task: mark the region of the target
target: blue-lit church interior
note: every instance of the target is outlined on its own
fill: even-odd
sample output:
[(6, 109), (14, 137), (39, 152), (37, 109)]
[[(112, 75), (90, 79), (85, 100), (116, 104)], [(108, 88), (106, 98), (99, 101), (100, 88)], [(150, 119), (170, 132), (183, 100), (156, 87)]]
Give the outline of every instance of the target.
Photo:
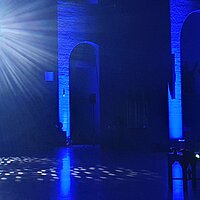
[(32, 1), (25, 0), (0, 0), (0, 199), (11, 200), (117, 200), (125, 199), (144, 200), (200, 200), (200, 128), (199, 124), (200, 102), (200, 2), (196, 0), (165, 0), (161, 1), (149, 0), (39, 0)]

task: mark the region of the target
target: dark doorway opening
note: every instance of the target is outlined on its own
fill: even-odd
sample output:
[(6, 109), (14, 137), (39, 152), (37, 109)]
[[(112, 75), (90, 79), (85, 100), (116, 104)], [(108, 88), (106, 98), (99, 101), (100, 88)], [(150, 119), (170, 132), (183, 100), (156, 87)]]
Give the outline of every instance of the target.
[(197, 149), (200, 144), (200, 125), (199, 127), (200, 121), (200, 13), (196, 12), (189, 15), (184, 24), (182, 29), (181, 40), (181, 54), (182, 76), (182, 98), (183, 120), (183, 127), (184, 135), (187, 141), (188, 141), (192, 148)]
[(92, 43), (85, 42), (77, 45), (72, 51), (70, 58), (70, 129), (72, 141), (73, 144), (94, 144), (99, 143), (99, 138), (100, 116), (100, 104), (99, 81), (99, 59), (98, 46)]

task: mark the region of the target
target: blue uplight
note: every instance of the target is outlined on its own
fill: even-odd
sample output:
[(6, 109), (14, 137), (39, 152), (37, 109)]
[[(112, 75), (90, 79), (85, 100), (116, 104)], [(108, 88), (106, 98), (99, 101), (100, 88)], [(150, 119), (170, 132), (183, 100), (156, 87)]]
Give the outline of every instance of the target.
[(70, 8), (70, 5), (66, 5), (66, 1), (59, 0), (58, 3), (58, 83), (59, 91), (58, 89), (59, 101), (59, 119), (60, 121), (63, 125), (63, 131), (66, 131), (66, 136), (69, 137), (70, 135), (70, 113), (69, 94), (69, 60), (71, 48), (69, 47), (68, 47), (70, 35), (70, 30), (67, 29), (68, 25), (67, 26), (69, 12)]
[(168, 91), (168, 97), (169, 117), (169, 132), (170, 139), (179, 139), (183, 137), (182, 130), (182, 107), (181, 86), (181, 73), (180, 52), (180, 40), (181, 28), (182, 28), (181, 24), (177, 24), (177, 20), (180, 19), (182, 13), (176, 12), (175, 8), (177, 8), (175, 6), (178, 0), (172, 0), (170, 1), (171, 5), (170, 4), (171, 10), (170, 9), (171, 18), (171, 53), (174, 54), (174, 64), (176, 77), (175, 80), (176, 80), (175, 85), (175, 99), (172, 99), (170, 94)]
[[(70, 57), (71, 53), (75, 47), (79, 44), (84, 42), (83, 39), (87, 38), (87, 33), (85, 36), (81, 34), (81, 37), (76, 31), (83, 33), (86, 28), (84, 23), (75, 23), (73, 22), (87, 21), (89, 15), (88, 11), (88, 7), (81, 6), (76, 3), (68, 3), (64, 0), (58, 0), (58, 83), (59, 91), (58, 89), (59, 101), (59, 120), (63, 125), (63, 129), (66, 133), (67, 139), (70, 135), (70, 99), (69, 84), (70, 86), (69, 79)], [(87, 3), (92, 4), (98, 4), (98, 0), (88, 0)], [(79, 16), (81, 12), (81, 17)]]

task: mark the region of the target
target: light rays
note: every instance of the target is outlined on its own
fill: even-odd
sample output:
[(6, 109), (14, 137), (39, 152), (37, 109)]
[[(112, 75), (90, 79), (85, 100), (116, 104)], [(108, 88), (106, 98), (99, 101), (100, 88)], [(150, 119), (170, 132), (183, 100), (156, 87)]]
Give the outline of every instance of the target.
[(10, 93), (13, 95), (18, 95), (19, 93), (25, 97), (32, 98), (38, 97), (44, 92), (45, 88), (41, 83), (45, 70), (49, 67), (56, 67), (57, 61), (57, 38), (56, 11), (56, 7), (52, 6), (45, 0), (31, 2), (26, 0), (20, 1), (15, 1), (8, 0), (0, 3), (0, 81), (1, 85), (0, 90), (0, 95), (6, 93)]

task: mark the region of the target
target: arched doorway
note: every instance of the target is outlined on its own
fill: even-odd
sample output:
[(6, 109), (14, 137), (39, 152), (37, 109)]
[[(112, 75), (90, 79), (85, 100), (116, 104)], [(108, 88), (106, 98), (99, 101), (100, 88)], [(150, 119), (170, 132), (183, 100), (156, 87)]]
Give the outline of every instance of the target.
[(200, 125), (199, 127), (200, 119), (200, 13), (197, 11), (189, 15), (183, 25), (181, 36), (181, 55), (182, 73), (181, 71), (182, 79), (182, 99), (183, 121), (183, 127), (184, 135), (187, 140), (191, 144), (192, 148), (196, 149), (200, 143)]
[(70, 111), (70, 131), (73, 144), (91, 144), (98, 143), (98, 139), (100, 123), (100, 108), (99, 75), (99, 54), (98, 47), (96, 44), (89, 42), (83, 42), (74, 47), (71, 53), (70, 58)]

